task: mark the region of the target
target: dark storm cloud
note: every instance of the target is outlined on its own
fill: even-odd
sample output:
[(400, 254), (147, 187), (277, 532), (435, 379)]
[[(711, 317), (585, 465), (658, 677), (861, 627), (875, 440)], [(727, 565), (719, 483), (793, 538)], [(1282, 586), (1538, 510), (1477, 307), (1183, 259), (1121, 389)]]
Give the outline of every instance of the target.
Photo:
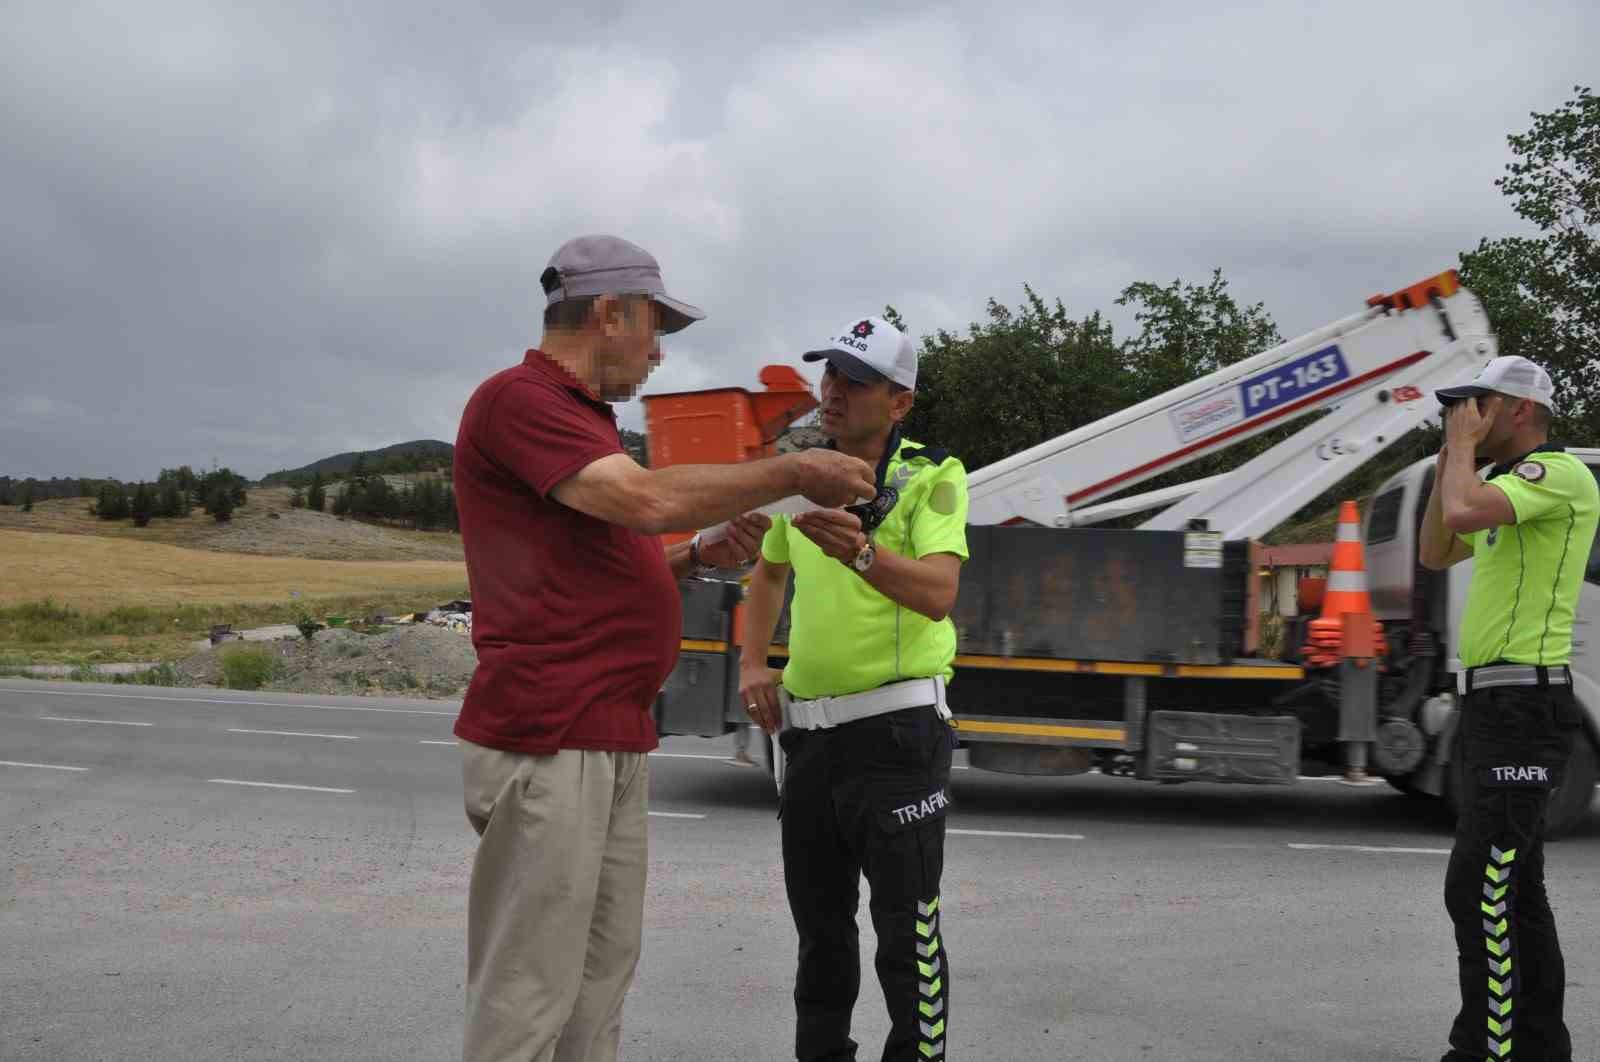
[(159, 466), (217, 459), (254, 475), (340, 450), (426, 436), (449, 439), (470, 388), (538, 338), (537, 274), (556, 243), (581, 231), (617, 231), (656, 251), (672, 290), (710, 310), (711, 320), (670, 339), (652, 390), (753, 381), (760, 363), (788, 359), (847, 318), (895, 303), (918, 331), (964, 326), (992, 295), (1014, 303), (1024, 282), (1087, 313), (1134, 279), (1200, 278), (1221, 265), (1241, 297), (1264, 300), (1289, 334), (1347, 312), (1365, 295), (1447, 267), (1479, 238), (1516, 227), (1492, 183), (1507, 158), (1503, 136), (1560, 102), (1588, 69), (1600, 22), (1589, 5), (1464, 4), (1443, 13), (1381, 5), (1287, 5), (1197, 14), (1192, 5), (876, 6), (868, 17), (846, 3), (725, 16), (726, 5), (436, 6), (211, 5), (13, 4), (0, 50), (0, 369), (0, 474), (151, 476)]

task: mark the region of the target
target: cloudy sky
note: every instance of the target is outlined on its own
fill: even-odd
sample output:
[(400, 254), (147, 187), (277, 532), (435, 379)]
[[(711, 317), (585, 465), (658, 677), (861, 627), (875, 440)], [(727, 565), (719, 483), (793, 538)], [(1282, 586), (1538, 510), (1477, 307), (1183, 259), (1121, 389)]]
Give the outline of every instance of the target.
[[(1454, 266), (1456, 253), (1518, 224), (1492, 183), (1509, 157), (1504, 138), (1593, 80), (1600, 4), (1575, 2), (1329, 3), (834, 3), (323, 3), (12, 1), (0, 49), (0, 474), (152, 476), (161, 466), (219, 461), (253, 476), (336, 452), (428, 436), (449, 440), (471, 388), (538, 340), (538, 275), (556, 244), (580, 232), (615, 232), (660, 257), (670, 291), (709, 310), (711, 319), (671, 338), (650, 390), (754, 383), (759, 365), (787, 359), (848, 319), (894, 303), (918, 333), (975, 320), (990, 295), (1015, 303), (1024, 281), (1078, 313), (1106, 307), (1129, 281), (1202, 278), (1220, 266), (1241, 298), (1264, 301), (1288, 335), (1352, 311), (1365, 296)], [(643, 423), (638, 402), (623, 407), (624, 424)]]

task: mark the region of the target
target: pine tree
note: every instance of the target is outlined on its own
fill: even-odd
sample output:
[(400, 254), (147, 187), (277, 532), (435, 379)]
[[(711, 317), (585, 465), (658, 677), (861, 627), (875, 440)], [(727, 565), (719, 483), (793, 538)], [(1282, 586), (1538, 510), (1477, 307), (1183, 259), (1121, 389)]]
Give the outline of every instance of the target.
[(319, 513), (324, 511), (326, 507), (326, 489), (320, 472), (314, 472), (307, 497), (307, 504), (310, 509)]
[(142, 528), (148, 526), (154, 514), (155, 500), (149, 486), (142, 482), (137, 485), (130, 507), (130, 512), (135, 526)]
[(210, 495), (207, 500), (207, 510), (213, 517), (216, 522), (221, 523), (230, 521), (235, 508), (234, 493), (227, 485), (219, 483), (213, 486)]
[(306, 507), (307, 501), (305, 494), (299, 487), (295, 487), (292, 492), (290, 498), (290, 504), (293, 509), (301, 509)]
[(113, 521), (124, 519), (130, 515), (131, 510), (127, 496), (122, 485), (115, 482), (105, 482), (100, 488), (97, 496), (96, 513), (102, 520)]
[(157, 493), (156, 515), (166, 518), (179, 518), (188, 516), (189, 511), (186, 493), (180, 490), (175, 479), (164, 474), (165, 478), (160, 482)]
[(30, 514), (33, 510), (33, 496), (34, 492), (32, 480), (28, 480), (22, 485), (21, 492), (21, 512)]

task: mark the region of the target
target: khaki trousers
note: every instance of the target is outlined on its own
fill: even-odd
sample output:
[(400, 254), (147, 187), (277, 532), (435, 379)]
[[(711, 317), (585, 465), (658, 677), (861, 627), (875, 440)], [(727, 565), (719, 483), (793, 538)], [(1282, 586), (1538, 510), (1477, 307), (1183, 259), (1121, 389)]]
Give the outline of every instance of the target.
[(633, 978), (640, 951), (647, 856), (647, 755), (565, 749), (548, 757), (508, 753), (462, 741), (465, 812), (481, 839), (470, 880), (464, 1062), (614, 1062), (618, 1056), (623, 1000)]

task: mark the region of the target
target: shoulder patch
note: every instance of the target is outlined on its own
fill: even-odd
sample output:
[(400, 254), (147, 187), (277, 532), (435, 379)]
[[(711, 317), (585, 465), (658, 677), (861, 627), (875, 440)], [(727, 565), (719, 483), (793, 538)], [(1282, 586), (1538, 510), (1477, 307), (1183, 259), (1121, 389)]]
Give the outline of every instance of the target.
[(1513, 470), (1513, 474), (1531, 483), (1540, 482), (1546, 475), (1547, 470), (1542, 463), (1534, 461), (1524, 461), (1516, 466)]
[(948, 480), (941, 480), (934, 487), (931, 493), (929, 505), (933, 512), (945, 516), (953, 515), (956, 511), (957, 495), (955, 485)]

